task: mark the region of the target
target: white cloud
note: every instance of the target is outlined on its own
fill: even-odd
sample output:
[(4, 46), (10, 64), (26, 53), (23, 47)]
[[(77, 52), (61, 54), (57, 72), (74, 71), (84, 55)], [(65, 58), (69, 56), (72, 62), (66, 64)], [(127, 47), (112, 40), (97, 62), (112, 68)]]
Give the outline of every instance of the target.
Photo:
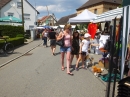
[(65, 9), (59, 4), (58, 5), (54, 5), (42, 6), (37, 6), (36, 9), (41, 12), (43, 11), (47, 11), (47, 7), (49, 11), (54, 12), (63, 12), (67, 10)]

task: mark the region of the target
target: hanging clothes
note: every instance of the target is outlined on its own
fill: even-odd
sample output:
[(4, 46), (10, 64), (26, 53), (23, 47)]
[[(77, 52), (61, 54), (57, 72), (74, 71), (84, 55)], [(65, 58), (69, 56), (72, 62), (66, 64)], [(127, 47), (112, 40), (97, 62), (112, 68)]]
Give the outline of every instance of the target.
[(110, 23), (108, 22), (106, 22), (105, 25), (104, 31), (108, 31)]
[(120, 25), (116, 26), (116, 43), (118, 41), (119, 35)]
[(88, 32), (91, 36), (92, 40), (93, 38), (94, 40), (95, 36), (97, 29), (97, 24), (93, 23), (90, 23), (88, 26)]

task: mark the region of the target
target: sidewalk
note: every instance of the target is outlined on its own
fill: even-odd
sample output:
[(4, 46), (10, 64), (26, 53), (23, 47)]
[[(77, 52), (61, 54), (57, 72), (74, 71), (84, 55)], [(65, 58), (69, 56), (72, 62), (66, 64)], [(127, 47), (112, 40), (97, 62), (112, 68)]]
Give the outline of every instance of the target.
[(2, 66), (6, 65), (11, 62), (19, 58), (25, 54), (32, 50), (38, 46), (42, 43), (42, 40), (40, 39), (36, 40), (33, 41), (29, 40), (26, 42), (25, 43), (25, 44), (19, 47), (18, 47), (15, 49), (13, 54), (7, 55), (0, 55), (0, 67), (4, 67)]

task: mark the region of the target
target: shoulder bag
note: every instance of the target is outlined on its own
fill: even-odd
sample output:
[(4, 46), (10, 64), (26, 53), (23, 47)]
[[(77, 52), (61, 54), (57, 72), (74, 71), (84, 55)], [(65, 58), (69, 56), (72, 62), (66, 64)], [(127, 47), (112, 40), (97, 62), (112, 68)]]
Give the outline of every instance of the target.
[(64, 37), (61, 39), (56, 41), (56, 44), (60, 46), (64, 46)]

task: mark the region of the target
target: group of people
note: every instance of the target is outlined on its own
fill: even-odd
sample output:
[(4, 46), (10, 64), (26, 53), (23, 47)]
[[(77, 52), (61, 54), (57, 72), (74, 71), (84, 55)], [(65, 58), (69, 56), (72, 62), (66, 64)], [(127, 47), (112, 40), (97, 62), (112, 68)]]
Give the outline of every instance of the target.
[(44, 45), (47, 46), (47, 37), (48, 37), (50, 41), (50, 45), (52, 50), (52, 54), (55, 55), (56, 43), (57, 40), (61, 40), (63, 37), (64, 42), (64, 46), (62, 46), (60, 47), (61, 59), (61, 70), (64, 71), (65, 69), (64, 58), (66, 53), (66, 60), (67, 74), (72, 76), (73, 74), (74, 73), (70, 72), (70, 68), (72, 67), (72, 62), (75, 54), (76, 56), (76, 60), (77, 58), (75, 69), (76, 70), (78, 71), (79, 69), (79, 63), (81, 59), (82, 63), (82, 68), (85, 69), (86, 69), (86, 67), (84, 63), (84, 61), (86, 57), (86, 55), (88, 55), (89, 46), (91, 45), (94, 46), (98, 46), (96, 45), (91, 43), (90, 40), (91, 35), (89, 33), (85, 33), (84, 36), (80, 36), (79, 32), (75, 30), (72, 35), (71, 33), (72, 31), (71, 26), (70, 24), (66, 24), (64, 27), (63, 31), (61, 31), (61, 32), (57, 34), (53, 29), (49, 30), (49, 29), (44, 30), (42, 34), (44, 42), (43, 46)]
[(49, 29), (47, 28), (43, 30), (42, 34), (43, 46), (45, 47), (49, 46), (47, 44), (48, 39), (50, 41), (50, 45), (52, 53), (52, 55), (54, 55), (55, 57), (56, 44), (57, 33), (53, 30), (55, 29)]

